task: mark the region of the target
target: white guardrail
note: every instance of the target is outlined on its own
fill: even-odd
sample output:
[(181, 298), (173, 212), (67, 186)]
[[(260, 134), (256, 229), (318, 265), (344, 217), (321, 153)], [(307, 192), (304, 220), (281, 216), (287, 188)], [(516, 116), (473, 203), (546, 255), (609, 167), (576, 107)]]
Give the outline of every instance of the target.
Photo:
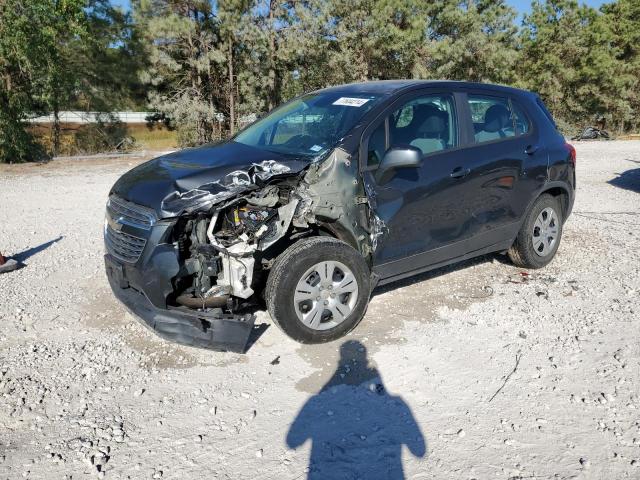
[[(74, 123), (81, 124), (96, 123), (100, 117), (105, 123), (113, 119), (118, 120), (124, 123), (146, 123), (147, 116), (151, 115), (155, 112), (94, 112), (72, 111), (63, 111), (59, 113), (59, 119), (61, 123)], [(28, 121), (32, 123), (40, 123), (45, 124), (54, 122), (54, 114), (30, 118)]]

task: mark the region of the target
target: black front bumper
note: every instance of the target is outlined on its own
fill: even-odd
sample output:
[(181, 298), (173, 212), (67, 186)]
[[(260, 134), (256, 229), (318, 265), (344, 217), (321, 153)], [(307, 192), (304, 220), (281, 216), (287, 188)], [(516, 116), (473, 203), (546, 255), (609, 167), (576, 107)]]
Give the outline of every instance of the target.
[(227, 351), (244, 353), (254, 326), (255, 316), (250, 314), (242, 315), (224, 314), (221, 309), (214, 309), (209, 312), (201, 312), (184, 309), (172, 309), (160, 308), (151, 303), (144, 293), (134, 288), (127, 277), (128, 270), (110, 255), (106, 253), (105, 258), (106, 273), (111, 287), (116, 297), (146, 326), (162, 338), (186, 345), (220, 351)]

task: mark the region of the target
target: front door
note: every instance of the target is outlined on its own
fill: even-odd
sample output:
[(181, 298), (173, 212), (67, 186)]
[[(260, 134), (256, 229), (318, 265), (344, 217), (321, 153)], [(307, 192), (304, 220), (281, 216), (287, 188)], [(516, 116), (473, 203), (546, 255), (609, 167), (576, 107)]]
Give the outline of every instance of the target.
[[(366, 166), (363, 173), (375, 214), (384, 225), (376, 243), (374, 266), (381, 276), (390, 277), (449, 259), (461, 254), (463, 240), (472, 234), (473, 222), (470, 210), (467, 185), (469, 177), (461, 144), (469, 140), (461, 138), (458, 119), (464, 111), (458, 107), (457, 95), (451, 93), (424, 92), (413, 94), (395, 103), (386, 116), (365, 135)], [(393, 177), (384, 181), (376, 178), (377, 167), (385, 152), (391, 148), (405, 145), (415, 146), (423, 152), (423, 164), (418, 168), (397, 168)]]

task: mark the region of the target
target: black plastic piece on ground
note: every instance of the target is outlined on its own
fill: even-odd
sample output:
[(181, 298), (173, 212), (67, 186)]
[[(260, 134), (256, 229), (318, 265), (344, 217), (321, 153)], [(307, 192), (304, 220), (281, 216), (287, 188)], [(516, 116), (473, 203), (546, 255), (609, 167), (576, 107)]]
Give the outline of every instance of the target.
[(185, 345), (219, 351), (227, 351), (245, 354), (250, 336), (254, 328), (255, 316), (251, 314), (238, 315), (230, 314), (225, 314), (220, 310), (205, 313), (201, 312), (172, 309), (161, 309), (156, 307), (141, 293), (132, 288), (121, 288), (125, 285), (118, 274), (118, 264), (105, 255), (106, 270), (110, 285), (116, 297), (147, 327), (164, 339)]

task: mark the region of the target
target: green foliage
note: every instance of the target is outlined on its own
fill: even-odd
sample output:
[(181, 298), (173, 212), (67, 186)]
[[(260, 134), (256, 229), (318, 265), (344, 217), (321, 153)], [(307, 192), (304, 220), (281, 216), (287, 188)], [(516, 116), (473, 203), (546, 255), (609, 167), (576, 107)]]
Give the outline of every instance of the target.
[[(200, 143), (205, 140), (194, 126), (196, 112), (212, 121), (224, 117), (217, 134), (224, 135), (234, 130), (243, 115), (269, 110), (283, 101), (301, 93), (326, 86), (357, 81), (397, 78), (438, 78), (511, 84), (539, 92), (559, 121), (568, 130), (593, 122), (596, 115), (603, 115), (611, 128), (621, 131), (637, 127), (640, 109), (638, 45), (638, 5), (634, 0), (621, 0), (603, 7), (602, 12), (579, 4), (574, 0), (535, 0), (520, 29), (515, 23), (516, 12), (502, 0), (361, 0), (251, 1), (221, 1), (211, 24), (197, 26), (198, 21), (190, 19), (199, 32), (210, 31), (210, 48), (217, 53), (213, 79), (207, 83), (216, 85), (204, 105), (196, 100), (200, 95), (190, 95), (191, 106), (179, 95), (165, 104), (151, 103), (170, 116), (190, 134), (187, 143)], [(185, 12), (192, 3), (186, 0), (171, 1), (174, 9)], [(184, 66), (183, 61), (170, 54), (163, 59)], [(180, 91), (169, 83), (163, 83), (164, 93)], [(167, 17), (155, 12), (159, 22), (167, 22)], [(177, 43), (168, 42), (172, 49)]]
[(63, 106), (68, 109), (76, 109), (88, 111), (104, 111), (145, 109), (145, 92), (136, 75), (145, 65), (143, 45), (137, 29), (134, 25), (132, 15), (110, 5), (110, 0), (85, 0), (83, 27), (76, 35), (69, 39), (67, 54), (64, 59), (68, 72), (74, 72), (74, 88), (69, 92), (70, 96)]
[(356, 0), (348, 2), (334, 0), (330, 2), (328, 31), (330, 38), (328, 49), (328, 66), (337, 78), (335, 83), (342, 83), (375, 79), (410, 78), (423, 39), (424, 23), (424, 2), (413, 0)]
[(57, 116), (62, 109), (109, 110), (125, 106), (133, 107), (137, 82), (131, 81), (138, 69), (134, 49), (137, 45), (128, 16), (113, 8), (107, 0), (0, 0), (0, 113), (0, 162), (19, 162), (43, 158), (44, 150), (27, 130), (27, 118), (42, 113), (53, 113), (56, 120), (51, 129), (51, 154), (56, 154), (60, 147), (60, 126)]
[[(299, 94), (331, 85), (356, 81), (398, 78), (441, 78), (509, 84), (538, 91), (565, 130), (592, 123), (596, 115), (605, 117), (608, 128), (621, 132), (640, 128), (640, 3), (636, 0), (615, 0), (598, 10), (580, 4), (575, 0), (533, 0), (532, 8), (519, 27), (515, 22), (516, 12), (502, 0), (185, 0), (132, 0), (131, 14), (113, 7), (109, 0), (0, 0), (0, 162), (36, 159), (43, 153), (27, 132), (25, 122), (30, 115), (70, 109), (107, 111), (144, 108), (156, 110), (176, 132), (180, 145), (196, 145), (229, 136), (250, 119)], [(59, 149), (59, 123), (52, 128), (51, 154)]]
[(186, 146), (212, 141), (221, 127), (218, 112), (225, 108), (224, 99), (220, 93), (228, 86), (225, 82), (226, 56), (223, 48), (219, 20), (214, 14), (210, 3), (206, 1), (189, 1), (141, 0), (133, 4), (138, 29), (144, 42), (148, 65), (141, 73), (141, 80), (149, 90), (149, 103), (152, 108), (167, 115), (178, 132), (178, 138), (181, 145)]
[(0, 92), (0, 163), (20, 163), (26, 161), (47, 159), (47, 156), (43, 148), (26, 129), (27, 126), (21, 118), (23, 110), (10, 105), (9, 95), (4, 92)]
[(517, 30), (514, 24), (515, 12), (501, 0), (464, 0), (437, 0), (429, 3), (427, 13), (427, 37), (422, 50), (422, 59), (416, 67), (416, 75), (422, 78), (454, 79), (481, 82), (511, 83), (515, 80), (514, 67), (518, 59), (515, 49), (515, 37)]
[(618, 104), (619, 118), (619, 129), (623, 131), (638, 130), (640, 126), (640, 3), (636, 0), (620, 0), (616, 2), (605, 4), (602, 8), (603, 14), (599, 21), (608, 32), (611, 51), (615, 56), (616, 69), (621, 77), (614, 80), (625, 83), (618, 99), (612, 99)]
[(42, 151), (25, 128), (26, 115), (30, 112), (41, 110), (44, 106), (37, 96), (43, 86), (41, 74), (46, 70), (52, 45), (52, 32), (50, 26), (50, 20), (53, 13), (51, 6), (38, 2), (31, 2), (20, 0), (2, 0), (0, 7), (0, 162), (19, 162), (42, 157)]
[(553, 113), (565, 127), (564, 131), (573, 133), (575, 127), (593, 123), (596, 116), (603, 116), (609, 128), (619, 132), (639, 126), (638, 113), (639, 75), (637, 49), (640, 24), (640, 8), (634, 0), (623, 0), (603, 6), (603, 14), (592, 8), (580, 5), (574, 0), (549, 0), (543, 3), (539, 1), (534, 2), (531, 14), (525, 17), (521, 37), (520, 60), (517, 71), (520, 86), (539, 92)]

